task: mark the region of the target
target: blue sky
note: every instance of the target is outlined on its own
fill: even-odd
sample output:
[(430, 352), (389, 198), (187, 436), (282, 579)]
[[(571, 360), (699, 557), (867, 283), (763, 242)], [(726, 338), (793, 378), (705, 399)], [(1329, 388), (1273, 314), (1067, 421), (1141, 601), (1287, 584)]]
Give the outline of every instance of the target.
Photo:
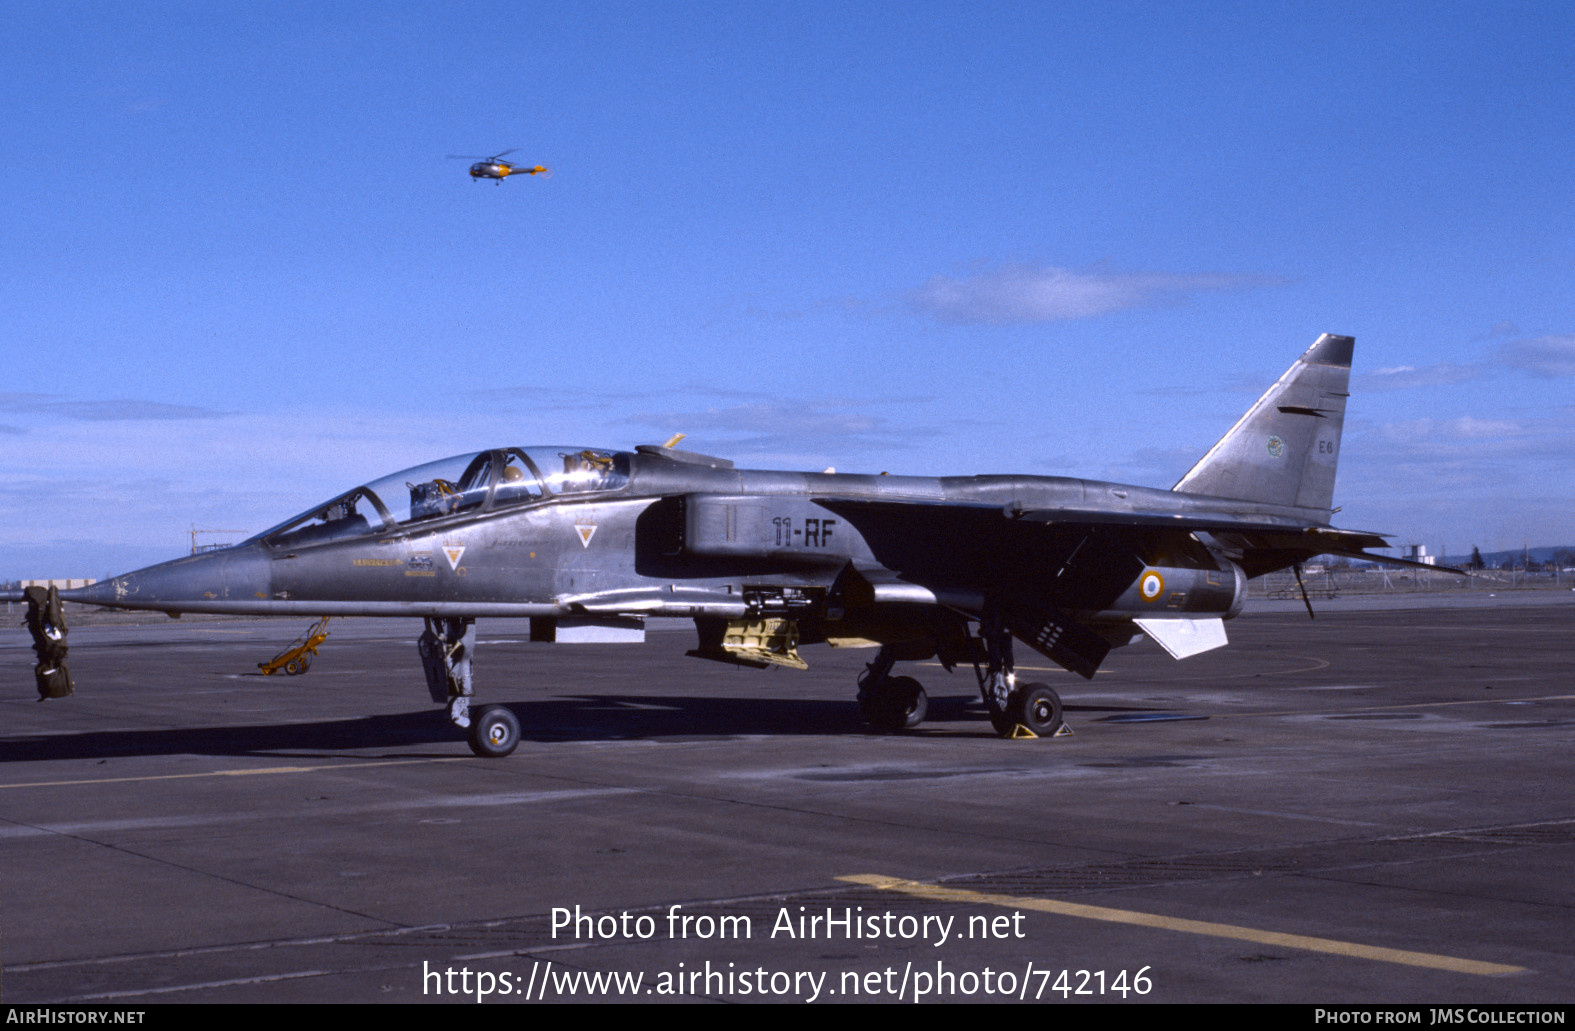
[[(685, 446), (765, 467), (931, 474), (1023, 471), (1170, 486), (1321, 331), (1358, 338), (1335, 521), (1452, 551), (1575, 543), (1575, 240), (1569, 154), (1575, 122), (1575, 10), (1564, 4), (378, 3), (9, 3), (0, 7), (6, 141), (0, 149), (0, 355), (0, 577), (102, 575), (182, 553), (190, 526), (257, 531), (344, 488), (429, 459), (500, 444), (575, 442), (621, 448), (687, 431)], [(453, 155), (506, 150), (554, 176), (473, 184)]]

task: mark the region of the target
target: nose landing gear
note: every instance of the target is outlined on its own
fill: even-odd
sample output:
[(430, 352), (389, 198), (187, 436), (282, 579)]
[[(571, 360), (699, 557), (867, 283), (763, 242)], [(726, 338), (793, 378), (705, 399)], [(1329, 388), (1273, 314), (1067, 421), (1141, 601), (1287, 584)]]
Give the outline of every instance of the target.
[(25, 623), (32, 637), (35, 654), (38, 660), (35, 666), (35, 678), (40, 700), (65, 697), (73, 694), (74, 686), (66, 662), (68, 651), (66, 625), (57, 587), (29, 586), (23, 591), (27, 607)]
[(506, 707), (499, 705), (480, 710), (478, 715), (472, 718), (468, 736), (469, 746), (474, 753), (485, 758), (501, 758), (513, 752), (518, 744), (521, 736), (521, 728), (517, 717)]
[(447, 703), (449, 721), (467, 732), (468, 745), (476, 755), (488, 758), (502, 758), (512, 753), (520, 742), (521, 730), (518, 719), (508, 708), (498, 705), (472, 710), (470, 704), (473, 694), (471, 655), (476, 643), (475, 620), (469, 617), (428, 617), (418, 645), (431, 697), (434, 702)]

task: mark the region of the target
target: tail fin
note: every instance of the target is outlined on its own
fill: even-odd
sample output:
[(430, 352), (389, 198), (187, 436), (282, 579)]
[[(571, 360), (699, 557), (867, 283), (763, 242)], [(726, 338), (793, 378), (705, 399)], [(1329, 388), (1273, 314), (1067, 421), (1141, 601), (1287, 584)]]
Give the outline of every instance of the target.
[(1221, 496), (1256, 502), (1329, 511), (1331, 504), (1355, 338), (1323, 334), (1200, 461), (1171, 489), (1180, 492)]

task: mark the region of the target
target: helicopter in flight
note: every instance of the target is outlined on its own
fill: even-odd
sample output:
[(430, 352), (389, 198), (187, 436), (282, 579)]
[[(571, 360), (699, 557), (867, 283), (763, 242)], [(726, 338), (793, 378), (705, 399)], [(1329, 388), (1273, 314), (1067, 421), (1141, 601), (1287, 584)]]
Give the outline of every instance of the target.
[(518, 174), (539, 175), (550, 175), (550, 170), (541, 165), (529, 166), (504, 162), (502, 158), (513, 152), (519, 148), (511, 148), (495, 155), (481, 157), (470, 155), (448, 155), (448, 159), (470, 159), (475, 161), (468, 170), (473, 180), (490, 179), (500, 182), (510, 175)]

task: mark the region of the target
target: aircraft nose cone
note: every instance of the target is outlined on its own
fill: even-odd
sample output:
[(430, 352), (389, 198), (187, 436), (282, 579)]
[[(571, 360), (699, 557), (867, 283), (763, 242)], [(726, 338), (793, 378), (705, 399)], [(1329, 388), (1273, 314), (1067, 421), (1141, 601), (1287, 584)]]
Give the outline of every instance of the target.
[(270, 586), (269, 563), (257, 546), (244, 546), (185, 557), (134, 571), (85, 587), (60, 592), (64, 600), (80, 603), (166, 611), (217, 612), (232, 611), (240, 604), (267, 598)]
[(94, 584), (78, 588), (67, 589), (59, 592), (61, 599), (77, 603), (100, 605), (112, 605), (116, 604), (114, 593), (111, 586), (114, 581), (101, 581)]

